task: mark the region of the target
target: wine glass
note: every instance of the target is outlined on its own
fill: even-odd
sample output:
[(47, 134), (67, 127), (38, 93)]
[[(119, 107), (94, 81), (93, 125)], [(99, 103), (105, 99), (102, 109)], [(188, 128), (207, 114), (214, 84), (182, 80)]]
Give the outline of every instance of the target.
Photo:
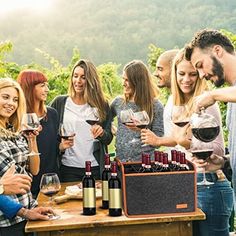
[[(49, 206), (51, 206), (53, 205), (53, 201), (52, 196), (58, 193), (61, 188), (61, 186), (59, 178), (57, 174), (55, 173), (46, 173), (42, 175), (40, 183), (40, 190), (44, 195), (49, 196)], [(61, 217), (58, 215), (50, 215), (50, 219), (57, 219)]]
[[(87, 109), (85, 113), (85, 120), (88, 124), (92, 126), (96, 124), (99, 124), (99, 115), (98, 108), (94, 107), (91, 107)], [(94, 138), (92, 139), (89, 140), (97, 141), (99, 140)]]
[[(213, 145), (212, 143), (208, 143), (204, 142), (194, 139), (192, 143), (191, 142), (191, 147), (190, 149), (193, 156), (199, 159), (201, 159), (207, 161), (208, 158), (212, 155), (213, 151)], [(214, 183), (207, 180), (206, 177), (205, 172), (205, 168), (203, 168), (203, 179), (202, 181), (197, 183), (197, 185), (210, 185), (214, 184)]]
[(184, 127), (185, 126), (189, 123), (190, 119), (187, 109), (188, 108), (184, 105), (178, 105), (180, 106), (174, 105), (172, 109), (172, 116), (171, 118), (173, 123), (176, 125), (180, 127)]
[[(132, 118), (136, 127), (142, 129), (146, 129), (150, 122), (150, 119), (146, 111), (142, 110), (144, 111), (135, 112)], [(142, 144), (142, 147), (150, 146), (146, 144)]]
[(71, 124), (69, 123), (61, 123), (59, 126), (59, 134), (62, 139), (66, 139), (67, 140), (75, 136), (75, 133)]
[[(40, 125), (40, 122), (36, 113), (27, 113), (23, 115), (21, 123), (21, 128), (22, 132), (26, 134), (27, 136), (31, 133), (38, 129)], [(26, 155), (29, 156), (40, 155), (40, 153), (37, 153), (32, 150), (31, 151), (31, 152)], [(31, 139), (29, 139), (29, 142), (31, 142)]]
[(200, 114), (194, 113), (191, 117), (190, 124), (191, 122), (192, 133), (195, 138), (204, 142), (210, 142), (212, 141), (219, 135), (220, 129), (219, 125), (216, 119), (212, 115), (205, 113), (205, 110), (203, 109), (202, 108)]
[[(187, 107), (184, 105), (174, 105), (172, 109), (172, 112), (171, 119), (174, 124), (181, 128), (185, 127), (190, 121), (190, 118)], [(181, 150), (184, 148), (181, 145), (177, 144), (176, 147), (177, 150)]]

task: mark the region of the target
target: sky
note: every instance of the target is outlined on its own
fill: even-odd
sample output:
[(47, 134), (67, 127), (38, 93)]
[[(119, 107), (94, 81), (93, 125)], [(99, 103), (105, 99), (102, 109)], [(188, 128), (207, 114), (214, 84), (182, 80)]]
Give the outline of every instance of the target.
[(42, 12), (44, 12), (50, 8), (55, 0), (0, 0), (0, 14), (2, 15), (6, 15), (15, 11), (18, 10), (27, 8), (33, 11)]

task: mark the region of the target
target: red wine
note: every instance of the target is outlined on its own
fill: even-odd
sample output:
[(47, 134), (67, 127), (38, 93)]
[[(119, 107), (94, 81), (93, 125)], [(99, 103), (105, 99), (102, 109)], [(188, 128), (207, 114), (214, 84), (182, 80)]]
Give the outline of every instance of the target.
[(86, 215), (95, 215), (96, 213), (96, 204), (95, 181), (91, 173), (91, 161), (86, 161), (85, 164), (86, 165), (85, 170), (85, 174), (82, 181), (83, 189), (83, 214)]
[(72, 137), (74, 137), (74, 135), (61, 135), (60, 138), (67, 140), (71, 138)]
[(217, 126), (215, 127), (199, 128), (198, 131), (198, 136), (201, 141), (206, 142), (210, 142), (214, 140), (218, 135), (220, 130), (219, 126)]
[(37, 129), (31, 128), (26, 129), (22, 130), (27, 136), (31, 134), (29, 133), (32, 133)]
[(198, 150), (192, 151), (192, 154), (198, 158), (201, 159), (205, 160), (209, 157), (210, 157), (213, 152), (213, 150), (211, 149), (207, 150)]
[(147, 128), (147, 125), (145, 124), (139, 124), (135, 126), (138, 128), (143, 129)]
[(109, 207), (109, 196), (108, 185), (108, 181), (110, 177), (111, 174), (110, 169), (110, 156), (109, 154), (105, 154), (105, 167), (102, 173), (102, 208), (104, 209), (108, 209)]
[(44, 190), (42, 188), (41, 192), (45, 195), (51, 197), (59, 192), (59, 190), (48, 190), (50, 191)]
[(108, 183), (109, 189), (109, 215), (112, 216), (121, 216), (122, 212), (121, 204), (121, 182), (117, 175), (117, 167), (116, 162), (112, 162), (111, 167), (111, 178), (110, 178)]
[(174, 124), (180, 127), (183, 127), (189, 123), (189, 121), (184, 121), (182, 122), (175, 122)]
[(98, 124), (99, 121), (97, 120), (86, 120), (86, 121), (89, 125), (93, 125)]
[(177, 152), (176, 150), (171, 150), (171, 162), (169, 166), (172, 171), (176, 171), (177, 169), (177, 164), (176, 160)]

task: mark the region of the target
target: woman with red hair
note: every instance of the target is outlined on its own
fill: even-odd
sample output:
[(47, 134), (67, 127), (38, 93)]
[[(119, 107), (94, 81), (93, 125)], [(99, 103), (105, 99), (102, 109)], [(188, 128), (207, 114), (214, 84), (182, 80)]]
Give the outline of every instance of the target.
[(24, 92), (26, 100), (27, 112), (30, 113), (36, 113), (40, 121), (42, 127), (42, 131), (40, 133), (37, 137), (37, 141), (39, 152), (41, 153), (40, 158), (40, 170), (38, 175), (34, 176), (31, 188), (32, 192), (35, 198), (40, 190), (39, 187), (40, 181), (42, 174), (50, 172), (58, 173), (58, 163), (59, 143), (57, 138), (59, 121), (57, 111), (53, 108), (46, 106), (45, 104), (49, 90), (47, 77), (40, 71), (28, 69), (20, 72), (17, 79), (18, 82), (21, 86)]

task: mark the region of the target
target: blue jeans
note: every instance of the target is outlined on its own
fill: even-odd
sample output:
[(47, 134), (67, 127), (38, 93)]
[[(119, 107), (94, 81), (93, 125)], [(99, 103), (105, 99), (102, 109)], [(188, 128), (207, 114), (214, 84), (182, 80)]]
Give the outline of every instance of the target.
[[(193, 221), (193, 236), (229, 236), (229, 220), (233, 207), (233, 191), (228, 180), (218, 181), (211, 178), (210, 177), (209, 181), (213, 181), (215, 184), (208, 186), (198, 186), (197, 190), (198, 200), (198, 207), (204, 212), (206, 216), (206, 220), (198, 221)], [(198, 174), (198, 182), (202, 181), (202, 174)]]

